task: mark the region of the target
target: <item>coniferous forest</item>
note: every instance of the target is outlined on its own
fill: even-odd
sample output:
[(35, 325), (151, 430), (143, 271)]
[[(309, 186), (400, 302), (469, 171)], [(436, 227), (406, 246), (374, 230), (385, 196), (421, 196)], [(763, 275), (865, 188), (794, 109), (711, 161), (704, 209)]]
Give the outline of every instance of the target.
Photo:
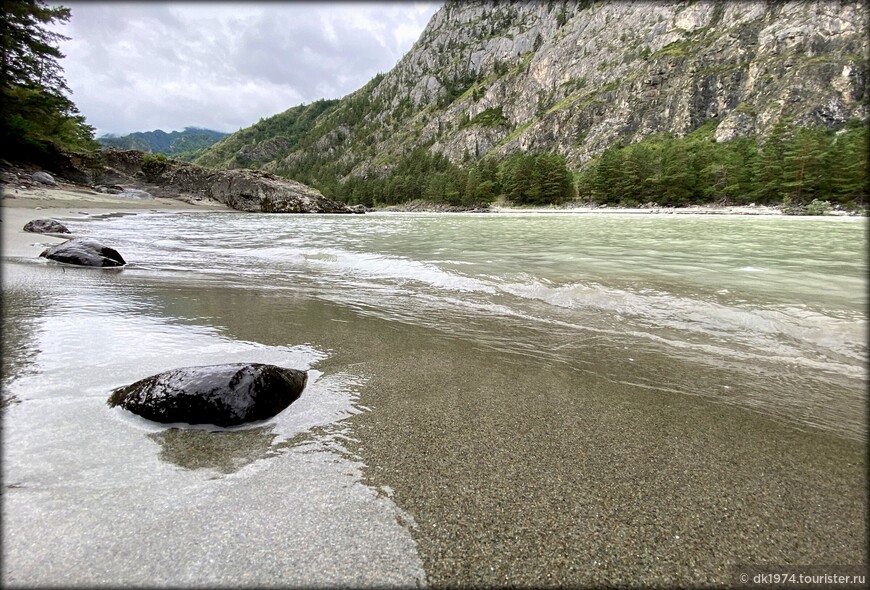
[(7, 158), (38, 158), (56, 148), (71, 150), (93, 150), (98, 147), (93, 138), (94, 129), (88, 124), (68, 95), (70, 91), (58, 62), (63, 56), (56, 44), (65, 37), (47, 28), (50, 23), (68, 21), (71, 15), (69, 8), (49, 5), (35, 0), (4, 0), (0, 26), (0, 112), (4, 113), (0, 121), (0, 154)]
[(515, 154), (501, 161), (487, 156), (475, 163), (453, 164), (443, 156), (419, 147), (382, 178), (349, 177), (344, 183), (324, 183), (319, 187), (328, 195), (369, 206), (397, 204), (419, 199), (461, 206), (481, 206), (501, 198), (514, 205), (558, 205), (573, 200), (588, 204), (633, 207), (651, 203), (672, 208), (700, 204), (737, 205), (782, 205), (791, 212), (800, 212), (815, 200), (849, 208), (864, 208), (868, 198), (867, 127), (858, 119), (841, 128), (798, 127), (785, 120), (777, 124), (764, 142), (748, 136), (717, 143), (712, 136), (716, 125), (708, 123), (682, 139), (658, 134), (636, 144), (612, 146), (581, 171), (569, 171), (564, 158), (551, 153)]

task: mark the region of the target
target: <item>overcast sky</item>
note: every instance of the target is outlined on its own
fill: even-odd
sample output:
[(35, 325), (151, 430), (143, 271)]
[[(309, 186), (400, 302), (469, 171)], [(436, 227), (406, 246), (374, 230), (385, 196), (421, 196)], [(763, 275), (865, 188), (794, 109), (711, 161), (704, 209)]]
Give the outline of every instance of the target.
[(55, 28), (70, 39), (59, 45), (66, 57), (60, 61), (74, 101), (98, 135), (162, 129), (166, 132), (192, 126), (232, 132), (293, 106), (323, 98), (339, 98), (361, 87), (379, 72), (388, 72), (411, 47), (442, 2), (264, 2), (72, 2), (59, 2), (73, 11), (69, 23)]

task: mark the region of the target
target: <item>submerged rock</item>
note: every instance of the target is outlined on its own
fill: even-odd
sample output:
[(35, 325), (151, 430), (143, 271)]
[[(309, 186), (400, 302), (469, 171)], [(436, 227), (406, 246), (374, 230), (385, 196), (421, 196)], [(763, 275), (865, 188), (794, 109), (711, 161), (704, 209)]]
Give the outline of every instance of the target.
[(35, 233), (71, 233), (62, 223), (52, 219), (37, 219), (28, 222), (24, 227), (23, 231)]
[(123, 266), (127, 263), (116, 250), (103, 244), (93, 238), (74, 238), (45, 250), (39, 255), (48, 259), (69, 264), (94, 267), (118, 267)]
[(256, 363), (246, 364), (242, 363), (181, 368), (154, 375), (113, 391), (107, 403), (112, 407), (119, 406), (147, 419), (163, 423), (212, 424), (225, 427), (269, 418), (281, 412), (301, 395), (307, 381), (307, 374), (303, 371)]

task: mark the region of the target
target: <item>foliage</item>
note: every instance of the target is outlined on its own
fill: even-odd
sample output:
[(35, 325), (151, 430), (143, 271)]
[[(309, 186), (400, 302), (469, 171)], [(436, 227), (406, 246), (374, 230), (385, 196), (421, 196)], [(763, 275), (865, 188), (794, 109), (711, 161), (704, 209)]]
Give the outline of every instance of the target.
[(137, 150), (149, 153), (160, 153), (179, 159), (190, 159), (229, 134), (211, 130), (191, 127), (187, 127), (182, 131), (173, 131), (169, 133), (159, 130), (144, 132), (137, 132), (122, 136), (111, 136), (107, 135), (97, 138), (98, 143), (105, 147), (112, 147)]
[(48, 6), (41, 0), (8, 0), (3, 3), (3, 16), (0, 20), (0, 109), (5, 114), (0, 123), (0, 150), (5, 157), (38, 157), (52, 151), (54, 145), (73, 150), (94, 149), (93, 128), (86, 124), (73, 102), (65, 95), (69, 90), (57, 61), (64, 56), (55, 44), (66, 37), (45, 28), (49, 23), (69, 21), (70, 9), (60, 6)]
[(804, 205), (788, 196), (783, 199), (782, 206), (782, 212), (789, 215), (802, 215), (817, 216), (826, 215), (830, 213), (832, 209), (832, 204), (828, 201), (823, 201), (816, 199), (805, 205)]
[(167, 161), (166, 155), (159, 153), (155, 155), (149, 154), (146, 153), (143, 157), (142, 167), (150, 166), (156, 163), (162, 163)]
[(499, 181), (505, 195), (513, 204), (524, 205), (557, 204), (573, 198), (574, 194), (573, 178), (568, 170), (564, 156), (549, 153), (537, 154), (514, 154), (499, 166)]
[(439, 153), (431, 153), (425, 148), (418, 148), (405, 157), (384, 178), (369, 178), (349, 177), (335, 196), (351, 203), (361, 203), (367, 206), (390, 205), (422, 199), (428, 202), (470, 207), (481, 206), (492, 202), (502, 194), (516, 205), (537, 205), (563, 202), (574, 197), (573, 178), (567, 168), (564, 157), (549, 153), (533, 154), (516, 154), (500, 163), (493, 158), (485, 158), (465, 166), (458, 166)]
[(863, 207), (868, 197), (867, 128), (859, 122), (854, 122), (839, 130), (806, 127), (796, 128), (785, 119), (774, 126), (762, 145), (754, 138), (740, 138), (718, 143), (712, 140), (710, 129), (701, 129), (681, 139), (659, 134), (629, 146), (616, 145), (607, 150), (579, 176), (580, 197), (594, 202), (621, 205), (642, 202), (654, 202), (666, 206), (682, 206), (690, 204), (715, 202), (724, 205), (736, 205), (754, 203), (777, 205), (786, 200), (786, 206), (801, 211), (808, 202), (814, 211), (824, 211), (824, 202)]
[(507, 125), (508, 121), (504, 114), (501, 106), (490, 108), (484, 110), (476, 115), (472, 118), (468, 119), (461, 124), (460, 128), (476, 125), (484, 127), (495, 127), (501, 125)]
[[(256, 124), (237, 132), (213, 145), (211, 149), (195, 159), (195, 163), (207, 166), (226, 166), (242, 147), (259, 143), (279, 136), (286, 140), (287, 152), (291, 151), (298, 143), (308, 137), (322, 115), (334, 108), (340, 102), (337, 100), (319, 100), (309, 104), (296, 106), (276, 115), (262, 119)], [(242, 163), (247, 166), (250, 161)]]

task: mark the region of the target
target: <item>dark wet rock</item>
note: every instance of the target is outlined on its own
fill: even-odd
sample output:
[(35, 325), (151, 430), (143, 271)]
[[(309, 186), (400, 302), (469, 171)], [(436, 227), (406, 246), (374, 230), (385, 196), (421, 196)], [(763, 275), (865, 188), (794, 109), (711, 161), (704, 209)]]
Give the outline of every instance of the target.
[(71, 233), (62, 223), (52, 219), (37, 219), (28, 222), (24, 227), (23, 230), (27, 232), (38, 233)]
[(31, 178), (33, 182), (43, 184), (55, 186), (57, 183), (51, 175), (46, 172), (42, 171), (37, 171), (32, 174)]
[(181, 368), (154, 375), (113, 391), (108, 400), (110, 407), (119, 406), (147, 419), (163, 423), (211, 424), (225, 427), (269, 418), (281, 412), (301, 395), (307, 381), (307, 374), (303, 371), (256, 363), (246, 364), (229, 364)]
[(93, 238), (76, 238), (54, 246), (43, 251), (39, 256), (52, 260), (69, 264), (93, 267), (118, 267), (123, 266), (127, 263), (116, 250), (103, 244)]

